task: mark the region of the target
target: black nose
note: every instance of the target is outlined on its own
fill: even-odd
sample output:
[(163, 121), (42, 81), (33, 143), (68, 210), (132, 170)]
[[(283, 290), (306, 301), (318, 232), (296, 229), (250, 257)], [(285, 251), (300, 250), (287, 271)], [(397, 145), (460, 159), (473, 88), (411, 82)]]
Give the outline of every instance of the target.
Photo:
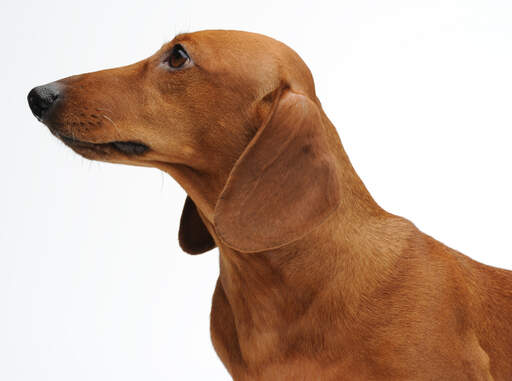
[(49, 85), (45, 85), (33, 88), (29, 93), (27, 98), (31, 110), (36, 117), (41, 121), (51, 108), (55, 101), (59, 97), (59, 93), (56, 85), (52, 84), (47, 84)]

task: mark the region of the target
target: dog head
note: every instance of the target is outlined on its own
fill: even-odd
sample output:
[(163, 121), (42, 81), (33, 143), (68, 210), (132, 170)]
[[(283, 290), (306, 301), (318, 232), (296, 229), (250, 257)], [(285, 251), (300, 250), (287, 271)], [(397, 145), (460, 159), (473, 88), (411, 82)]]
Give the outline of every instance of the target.
[(337, 137), (322, 111), (315, 94), (313, 79), (307, 67), (294, 51), (278, 41), (257, 34), (231, 31), (204, 31), (179, 35), (149, 58), (128, 66), (70, 77), (32, 89), (28, 96), (29, 105), (35, 116), (49, 128), (51, 132), (77, 153), (89, 159), (126, 164), (157, 167), (172, 174), (189, 194), (183, 211), (179, 236), (182, 248), (189, 253), (202, 253), (221, 243), (241, 252), (256, 252), (279, 247), (299, 239), (321, 223), (338, 205), (340, 198), (333, 142)]

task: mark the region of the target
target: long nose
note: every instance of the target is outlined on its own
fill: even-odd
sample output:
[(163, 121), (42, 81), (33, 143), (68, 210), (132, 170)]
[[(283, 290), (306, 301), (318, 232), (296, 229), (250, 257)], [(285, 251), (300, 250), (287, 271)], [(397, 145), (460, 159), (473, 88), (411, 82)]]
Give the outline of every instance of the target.
[(57, 85), (52, 83), (53, 84), (49, 84), (33, 88), (29, 93), (27, 98), (31, 110), (38, 120), (42, 121), (51, 109), (55, 102), (59, 98), (59, 93)]

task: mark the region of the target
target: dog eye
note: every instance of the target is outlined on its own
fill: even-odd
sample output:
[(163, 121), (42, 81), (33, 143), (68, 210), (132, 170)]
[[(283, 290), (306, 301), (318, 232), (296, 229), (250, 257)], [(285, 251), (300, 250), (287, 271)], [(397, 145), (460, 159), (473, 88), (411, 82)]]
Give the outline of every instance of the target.
[(190, 58), (185, 50), (182, 45), (178, 44), (173, 47), (173, 48), (169, 58), (168, 59), (168, 63), (171, 68), (178, 69), (182, 67), (191, 60), (190, 59)]

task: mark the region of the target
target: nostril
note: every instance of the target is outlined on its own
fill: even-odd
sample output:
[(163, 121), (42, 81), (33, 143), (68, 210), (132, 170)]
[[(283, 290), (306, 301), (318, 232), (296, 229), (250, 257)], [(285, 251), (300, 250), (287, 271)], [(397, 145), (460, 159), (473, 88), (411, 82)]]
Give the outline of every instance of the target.
[(30, 91), (27, 97), (28, 102), (31, 110), (36, 117), (41, 120), (54, 103), (59, 96), (59, 92), (54, 84), (50, 84), (48, 85), (40, 86), (35, 88)]
[(42, 105), (40, 99), (40, 98), (37, 93), (36, 88), (33, 88), (29, 93), (27, 98), (28, 100), (29, 106), (33, 114), (39, 119), (41, 119), (42, 113)]

